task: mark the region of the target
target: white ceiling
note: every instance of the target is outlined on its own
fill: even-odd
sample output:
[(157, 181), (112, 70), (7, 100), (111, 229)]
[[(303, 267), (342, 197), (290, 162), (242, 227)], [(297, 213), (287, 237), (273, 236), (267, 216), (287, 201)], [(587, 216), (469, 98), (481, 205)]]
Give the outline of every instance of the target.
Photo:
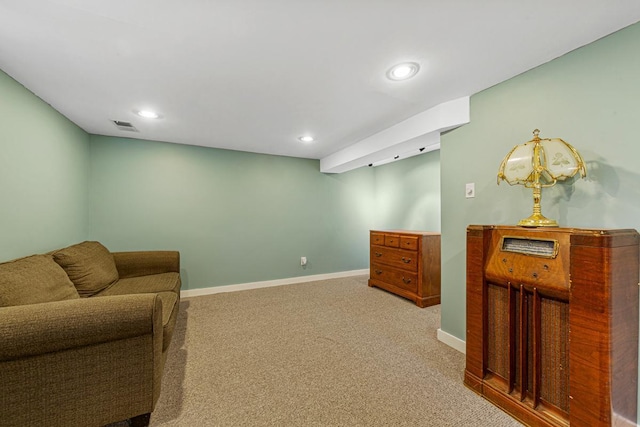
[[(0, 68), (89, 133), (120, 136), (305, 158), (323, 158), (443, 102), (471, 95), (640, 20), (639, 0), (448, 0), (67, 0), (0, 0)], [(393, 64), (410, 60), (421, 64), (421, 72), (411, 81), (392, 82), (384, 74)], [(152, 108), (164, 115), (159, 121), (139, 118), (133, 110)], [(117, 130), (111, 119), (133, 122), (139, 133)], [(296, 137), (309, 133), (317, 140), (303, 145)]]

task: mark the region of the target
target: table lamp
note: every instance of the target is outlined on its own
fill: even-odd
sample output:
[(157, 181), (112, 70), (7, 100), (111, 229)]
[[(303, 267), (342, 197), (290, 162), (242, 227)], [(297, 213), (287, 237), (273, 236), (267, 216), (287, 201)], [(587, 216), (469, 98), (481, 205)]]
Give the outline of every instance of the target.
[(555, 220), (544, 217), (541, 213), (541, 188), (554, 186), (559, 181), (563, 181), (574, 176), (579, 172), (583, 179), (586, 175), (586, 169), (583, 159), (574, 147), (559, 138), (550, 138), (541, 139), (539, 135), (540, 131), (536, 128), (533, 132), (534, 138), (526, 143), (517, 145), (507, 154), (500, 166), (497, 177), (498, 186), (503, 179), (511, 185), (519, 184), (533, 189), (533, 214), (529, 217), (520, 221), (517, 225), (527, 227), (559, 227)]

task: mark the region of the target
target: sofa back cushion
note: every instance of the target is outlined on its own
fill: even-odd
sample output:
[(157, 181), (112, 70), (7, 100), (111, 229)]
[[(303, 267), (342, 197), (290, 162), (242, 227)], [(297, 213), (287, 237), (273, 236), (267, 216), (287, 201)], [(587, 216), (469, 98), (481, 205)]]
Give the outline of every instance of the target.
[(81, 297), (89, 297), (99, 292), (118, 280), (118, 273), (113, 256), (108, 249), (98, 242), (92, 241), (87, 241), (53, 252), (53, 258), (64, 270), (72, 281)]
[(51, 255), (35, 255), (7, 262), (0, 264), (0, 307), (4, 307), (73, 299), (79, 298), (79, 294), (65, 272), (53, 259)]

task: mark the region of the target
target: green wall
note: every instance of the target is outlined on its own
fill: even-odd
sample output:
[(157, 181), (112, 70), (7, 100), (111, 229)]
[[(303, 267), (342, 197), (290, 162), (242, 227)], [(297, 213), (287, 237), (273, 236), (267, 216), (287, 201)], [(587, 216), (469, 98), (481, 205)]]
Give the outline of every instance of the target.
[[(640, 24), (636, 24), (471, 97), (471, 123), (443, 136), (441, 149), (442, 209), (445, 214), (442, 219), (442, 330), (461, 339), (465, 340), (465, 263), (466, 227), (470, 224), (513, 224), (530, 215), (532, 206), (531, 190), (506, 184), (496, 185), (496, 174), (501, 161), (513, 146), (531, 140), (533, 129), (540, 128), (542, 137), (559, 137), (576, 147), (587, 163), (588, 177), (569, 186), (561, 184), (543, 191), (542, 211), (545, 216), (558, 220), (561, 226), (595, 228), (640, 228), (640, 179), (638, 164), (640, 156), (640, 100)], [(473, 181), (476, 186), (476, 198), (465, 199), (464, 185)]]
[(433, 151), (375, 168), (375, 189), (376, 211), (375, 222), (377, 228), (440, 231), (440, 151)]
[(0, 70), (0, 260), (6, 260), (50, 250), (83, 240), (86, 236), (89, 170), (89, 135), (6, 74)]
[[(90, 237), (103, 242), (110, 250), (175, 249), (181, 251), (185, 289), (191, 289), (345, 271), (368, 268), (368, 231), (374, 224), (374, 187), (373, 170), (365, 168), (338, 175), (320, 174), (318, 161), (112, 137), (91, 136)], [(307, 268), (300, 267), (300, 256), (308, 257)]]

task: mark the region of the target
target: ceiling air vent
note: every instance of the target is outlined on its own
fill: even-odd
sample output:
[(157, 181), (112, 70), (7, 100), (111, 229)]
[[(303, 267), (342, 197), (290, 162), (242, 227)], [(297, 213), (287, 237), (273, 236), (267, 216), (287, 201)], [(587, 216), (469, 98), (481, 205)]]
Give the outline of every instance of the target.
[(138, 130), (129, 122), (122, 121), (116, 120), (112, 120), (112, 121), (119, 130), (134, 132), (138, 132)]

